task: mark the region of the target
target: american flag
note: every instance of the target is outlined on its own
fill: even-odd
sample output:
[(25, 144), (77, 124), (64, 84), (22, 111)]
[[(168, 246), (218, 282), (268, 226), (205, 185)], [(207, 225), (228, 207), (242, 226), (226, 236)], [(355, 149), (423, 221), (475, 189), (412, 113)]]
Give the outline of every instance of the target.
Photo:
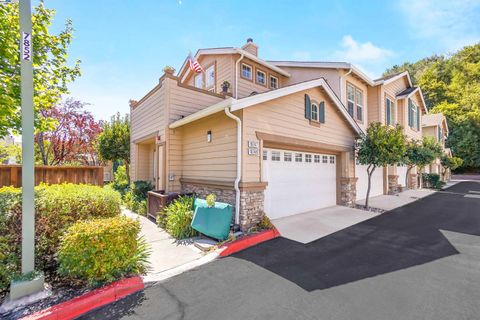
[(189, 59), (189, 66), (191, 70), (197, 73), (201, 73), (203, 70), (201, 66), (198, 62), (199, 61), (195, 60), (190, 54)]

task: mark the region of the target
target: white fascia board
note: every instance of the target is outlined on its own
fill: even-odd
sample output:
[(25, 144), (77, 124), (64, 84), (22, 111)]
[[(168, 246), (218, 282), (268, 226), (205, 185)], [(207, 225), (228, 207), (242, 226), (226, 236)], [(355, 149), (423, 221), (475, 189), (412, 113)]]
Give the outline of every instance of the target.
[(385, 85), (397, 80), (405, 76), (406, 76), (410, 87), (413, 87), (410, 76), (407, 70), (403, 72), (391, 78), (384, 80), (374, 81), (375, 85), (383, 84)]
[(197, 120), (208, 116), (216, 113), (223, 110), (227, 107), (231, 106), (232, 102), (236, 100), (232, 98), (228, 98), (208, 107), (197, 112), (187, 116), (170, 124), (168, 128), (173, 129), (184, 125)]
[(238, 48), (234, 48), (235, 52), (239, 54), (243, 54), (245, 58), (247, 58), (275, 71), (280, 74), (284, 75), (284, 76), (288, 77), (292, 76), (289, 73), (273, 64), (261, 59), (254, 55), (242, 49)]

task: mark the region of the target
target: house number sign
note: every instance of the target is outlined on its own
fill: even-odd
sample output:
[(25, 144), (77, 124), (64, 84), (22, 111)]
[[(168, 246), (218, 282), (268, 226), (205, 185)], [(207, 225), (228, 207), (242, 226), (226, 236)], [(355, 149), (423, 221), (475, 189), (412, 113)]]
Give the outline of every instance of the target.
[(259, 143), (258, 141), (248, 141), (248, 155), (258, 156)]
[(31, 43), (31, 34), (26, 32), (22, 32), (22, 49), (21, 47), (22, 60), (27, 61), (31, 61), (32, 54)]

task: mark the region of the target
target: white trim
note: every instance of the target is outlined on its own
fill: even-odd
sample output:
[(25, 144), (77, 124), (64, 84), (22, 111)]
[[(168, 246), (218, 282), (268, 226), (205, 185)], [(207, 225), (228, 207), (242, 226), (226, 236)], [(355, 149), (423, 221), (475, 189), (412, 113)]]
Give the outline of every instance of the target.
[(420, 87), (416, 87), (413, 91), (406, 95), (397, 96), (395, 97), (399, 100), (404, 99), (408, 99), (418, 91), (419, 91), (421, 101), (422, 101), (424, 112), (425, 110), (425, 114), (427, 114), (429, 113), (424, 99), (423, 94)]
[[(194, 57), (198, 61), (199, 56), (203, 55), (224, 54), (240, 54), (249, 59), (270, 69), (286, 77), (290, 77), (289, 73), (273, 64), (261, 59), (254, 55), (240, 48), (235, 48), (232, 47), (228, 48), (221, 48), (203, 49), (199, 49)], [(183, 74), (182, 73), (187, 67), (188, 63), (188, 57), (182, 65), (177, 75)], [(190, 73), (190, 69), (187, 69), (187, 71), (183, 77), (182, 76), (181, 82), (184, 82), (186, 78)]]
[[(254, 71), (253, 66), (247, 63), (243, 62), (241, 64), (240, 73), (240, 77), (247, 80), (252, 81), (253, 81), (253, 76)], [(250, 68), (250, 78), (243, 76), (243, 66)]]
[[(267, 73), (259, 69), (255, 69), (255, 83), (262, 86), (268, 86), (267, 79), (268, 81), (267, 77)], [(264, 78), (264, 82), (263, 84), (259, 82), (258, 83), (257, 73), (262, 73), (264, 77), (262, 78)]]
[(312, 88), (321, 86), (335, 105), (344, 116), (348, 122), (358, 135), (363, 135), (364, 132), (353, 118), (348, 113), (344, 106), (323, 78), (319, 78), (286, 87), (247, 97), (237, 100), (238, 99), (229, 98), (195, 113), (188, 116), (169, 125), (169, 128), (173, 129), (220, 111), (229, 106), (231, 112), (239, 110), (255, 105), (291, 94)]
[(409, 87), (413, 87), (412, 82), (410, 77), (408, 71), (403, 71), (405, 72), (400, 73), (397, 75), (387, 79), (379, 80), (375, 81), (375, 85), (382, 84), (386, 85), (401, 78), (402, 77), (406, 76), (409, 84)]
[[(273, 75), (269, 74), (268, 84), (268, 88), (273, 89), (278, 89), (279, 87), (279, 81), (278, 77), (277, 77)], [(272, 78), (276, 80), (276, 87), (272, 87), (271, 84), (271, 80)]]

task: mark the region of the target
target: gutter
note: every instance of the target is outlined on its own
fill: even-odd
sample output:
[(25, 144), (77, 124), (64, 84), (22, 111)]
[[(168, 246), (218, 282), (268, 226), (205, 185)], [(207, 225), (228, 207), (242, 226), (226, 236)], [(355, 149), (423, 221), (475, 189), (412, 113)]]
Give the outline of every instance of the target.
[(240, 61), (244, 58), (244, 53), (241, 53), (241, 54), (240, 58), (236, 61), (235, 66), (235, 99), (238, 99), (238, 83), (239, 69), (239, 65)]
[(242, 124), (241, 119), (230, 112), (230, 108), (226, 107), (224, 110), (226, 115), (237, 122), (237, 172), (235, 181), (234, 186), (236, 192), (235, 215), (235, 224), (237, 225), (239, 224), (240, 208), (240, 191), (239, 184), (241, 180), (242, 173), (241, 169), (242, 159)]

